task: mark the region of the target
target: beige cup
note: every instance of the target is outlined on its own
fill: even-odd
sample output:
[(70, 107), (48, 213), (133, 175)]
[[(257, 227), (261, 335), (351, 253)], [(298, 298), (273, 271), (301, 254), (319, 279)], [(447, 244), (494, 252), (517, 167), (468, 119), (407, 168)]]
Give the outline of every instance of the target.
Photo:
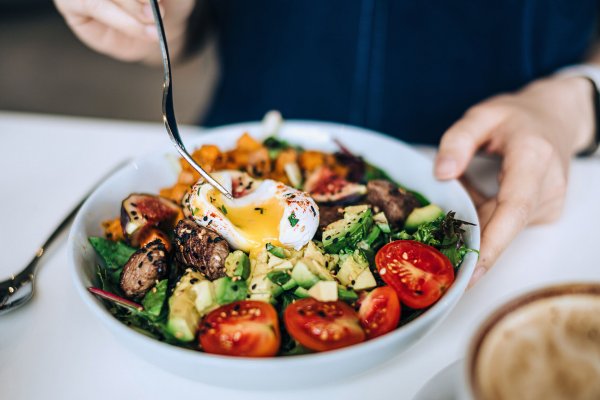
[(502, 306), (483, 323), (471, 339), (458, 392), (461, 399), (494, 400), (541, 399), (545, 400), (562, 399), (576, 400), (583, 399), (600, 399), (600, 282), (565, 284), (544, 288), (523, 295)]

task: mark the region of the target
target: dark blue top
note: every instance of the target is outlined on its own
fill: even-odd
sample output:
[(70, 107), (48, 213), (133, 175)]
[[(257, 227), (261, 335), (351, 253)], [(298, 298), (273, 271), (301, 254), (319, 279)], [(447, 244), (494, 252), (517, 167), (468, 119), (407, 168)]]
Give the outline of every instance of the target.
[(212, 107), (203, 123), (208, 126), (259, 119), (270, 109), (279, 109), (285, 118), (317, 119), (354, 124), (377, 130), (411, 142), (436, 143), (445, 130), (472, 105), (494, 94), (517, 89), (532, 80), (550, 73), (563, 66), (581, 61), (594, 38), (598, 12), (597, 0), (239, 0), (212, 0), (212, 18), (220, 39), (221, 79)]

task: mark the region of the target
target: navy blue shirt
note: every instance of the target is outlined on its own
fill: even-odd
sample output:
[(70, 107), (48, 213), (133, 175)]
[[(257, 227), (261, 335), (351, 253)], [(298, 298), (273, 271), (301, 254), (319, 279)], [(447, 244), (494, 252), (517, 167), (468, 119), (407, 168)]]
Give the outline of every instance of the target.
[(208, 126), (259, 119), (270, 109), (279, 109), (285, 118), (315, 119), (354, 124), (383, 132), (410, 142), (437, 143), (445, 130), (471, 106), (494, 94), (514, 90), (565, 65), (581, 62), (595, 36), (598, 11), (597, 0), (310, 0), (211, 0), (212, 21), (219, 38), (221, 78), (211, 109), (202, 123)]

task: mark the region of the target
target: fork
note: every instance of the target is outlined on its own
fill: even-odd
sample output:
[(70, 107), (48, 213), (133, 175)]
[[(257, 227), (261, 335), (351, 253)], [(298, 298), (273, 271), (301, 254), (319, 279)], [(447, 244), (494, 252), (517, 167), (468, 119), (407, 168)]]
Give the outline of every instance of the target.
[(104, 175), (98, 183), (83, 198), (71, 211), (55, 229), (40, 248), (36, 252), (33, 258), (27, 266), (21, 271), (7, 280), (0, 282), (0, 315), (7, 313), (26, 304), (33, 296), (35, 287), (34, 285), (39, 262), (46, 252), (47, 248), (59, 237), (61, 233), (69, 224), (83, 204), (91, 194), (96, 187), (123, 166), (130, 162), (130, 160), (126, 160), (121, 162)]
[(162, 108), (163, 120), (168, 134), (171, 140), (182, 157), (210, 184), (230, 200), (234, 197), (217, 181), (208, 174), (199, 164), (195, 162), (186, 149), (180, 136), (177, 125), (173, 104), (172, 81), (171, 65), (165, 31), (157, 0), (150, 0), (150, 4), (152, 8), (155, 23), (158, 33), (164, 72), (163, 79), (163, 95)]

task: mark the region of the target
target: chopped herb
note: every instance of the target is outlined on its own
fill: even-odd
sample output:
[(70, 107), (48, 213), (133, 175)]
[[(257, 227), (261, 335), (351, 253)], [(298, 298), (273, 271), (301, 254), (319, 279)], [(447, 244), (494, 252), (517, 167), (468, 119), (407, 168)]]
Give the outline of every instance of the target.
[(193, 214), (194, 216), (198, 214), (200, 210), (198, 209), (200, 208), (194, 208), (192, 212), (192, 216)]
[(262, 215), (264, 212), (264, 208), (260, 207), (256, 207), (255, 209), (254, 207), (254, 210), (259, 212)]
[(295, 212), (292, 212), (288, 218), (288, 222), (289, 221), (291, 226), (294, 227), (296, 226), (299, 221), (300, 220), (296, 218)]
[(221, 205), (220, 209), (221, 209), (224, 215), (227, 215), (227, 210), (225, 206), (226, 205)]

